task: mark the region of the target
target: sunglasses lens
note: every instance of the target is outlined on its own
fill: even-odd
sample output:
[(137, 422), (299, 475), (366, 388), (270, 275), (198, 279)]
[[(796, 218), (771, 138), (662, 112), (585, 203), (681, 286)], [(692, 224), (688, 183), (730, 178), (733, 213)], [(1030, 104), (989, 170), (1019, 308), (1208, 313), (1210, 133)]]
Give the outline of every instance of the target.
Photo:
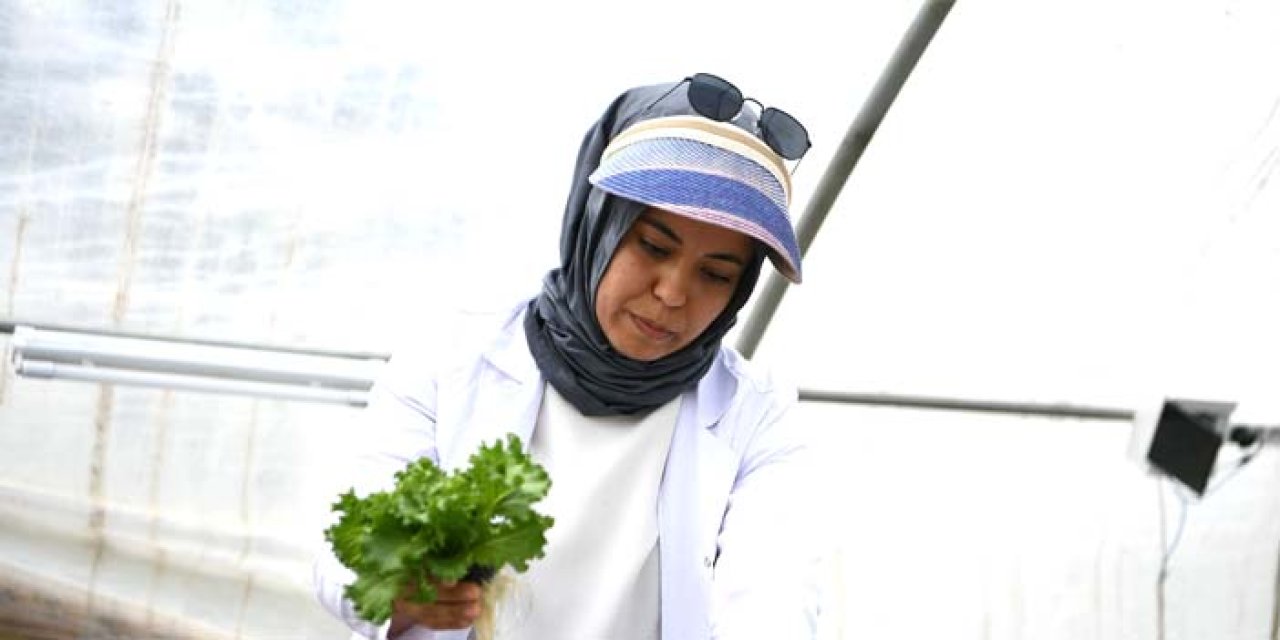
[(759, 125), (762, 137), (766, 143), (783, 158), (789, 160), (799, 160), (807, 151), (811, 145), (807, 131), (795, 118), (783, 111), (771, 107), (764, 110), (761, 116)]
[(688, 98), (692, 106), (704, 117), (721, 122), (730, 120), (740, 112), (743, 102), (742, 94), (735, 86), (716, 76), (699, 72), (691, 78), (688, 93)]

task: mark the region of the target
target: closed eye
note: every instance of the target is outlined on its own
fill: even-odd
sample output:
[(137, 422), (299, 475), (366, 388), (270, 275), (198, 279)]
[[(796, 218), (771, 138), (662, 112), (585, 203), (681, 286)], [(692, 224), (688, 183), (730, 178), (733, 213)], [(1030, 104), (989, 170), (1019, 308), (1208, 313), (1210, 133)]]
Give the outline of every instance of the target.
[(645, 252), (655, 257), (660, 258), (667, 257), (672, 252), (668, 249), (658, 245), (640, 236), (639, 242)]
[(703, 273), (705, 277), (714, 282), (724, 284), (728, 284), (733, 282), (733, 277), (710, 269), (703, 269), (702, 273)]

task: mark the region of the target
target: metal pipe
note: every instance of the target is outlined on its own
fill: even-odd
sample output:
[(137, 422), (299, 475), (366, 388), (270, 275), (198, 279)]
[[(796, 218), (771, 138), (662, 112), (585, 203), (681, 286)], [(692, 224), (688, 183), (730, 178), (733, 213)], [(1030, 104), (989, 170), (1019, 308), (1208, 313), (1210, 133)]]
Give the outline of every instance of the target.
[(206, 378), (150, 372), (142, 372), (39, 361), (25, 360), (17, 366), (17, 374), (29, 377), (103, 383), (191, 391), (243, 395), (259, 398), (333, 403), (361, 407), (368, 405), (368, 391), (320, 388), (259, 382)]
[(160, 341), (177, 344), (196, 345), (237, 349), (247, 349), (304, 355), (361, 360), (389, 360), (390, 354), (378, 352), (358, 352), (288, 347), (255, 343), (153, 335), (137, 332), (79, 327), (64, 325), (4, 319), (0, 319), (0, 334), (13, 334), (21, 327), (29, 327), (42, 331), (56, 331), (108, 337)]
[(1135, 411), (1126, 409), (1070, 405), (957, 399), (936, 397), (847, 392), (801, 389), (799, 394), (801, 402), (821, 402), (928, 409), (996, 413), (1099, 420), (1133, 421)]
[(368, 390), (385, 364), (385, 360), (339, 358), (256, 349), (219, 347), (153, 339), (125, 338), (18, 327), (13, 335), (12, 348), (15, 361), (32, 360), (133, 371), (345, 389)]
[[(796, 230), (802, 256), (807, 253), (818, 231), (854, 168), (902, 87), (956, 0), (931, 0), (923, 4), (848, 130), (821, 178), (804, 212), (798, 221)], [(737, 347), (744, 357), (752, 358), (787, 289), (788, 281), (771, 271), (750, 316), (746, 319)]]

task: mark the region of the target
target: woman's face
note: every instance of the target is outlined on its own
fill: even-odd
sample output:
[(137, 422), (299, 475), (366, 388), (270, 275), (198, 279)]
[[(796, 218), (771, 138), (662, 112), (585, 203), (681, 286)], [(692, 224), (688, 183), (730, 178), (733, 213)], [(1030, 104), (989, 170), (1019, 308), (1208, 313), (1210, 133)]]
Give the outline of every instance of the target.
[(752, 256), (752, 241), (744, 234), (651, 207), (638, 218), (620, 242), (598, 286), (596, 294), (595, 311), (598, 322), (613, 348), (624, 356), (641, 361), (654, 361), (677, 351), (694, 341), (724, 310), (735, 291), (742, 274)]

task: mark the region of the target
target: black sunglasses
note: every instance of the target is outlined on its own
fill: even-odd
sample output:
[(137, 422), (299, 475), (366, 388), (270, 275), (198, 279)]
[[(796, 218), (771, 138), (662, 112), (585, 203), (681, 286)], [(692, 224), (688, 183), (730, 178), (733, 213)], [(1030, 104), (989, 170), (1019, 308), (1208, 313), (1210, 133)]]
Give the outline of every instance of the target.
[(713, 74), (697, 73), (681, 81), (648, 106), (645, 112), (660, 102), (681, 86), (688, 82), (688, 99), (692, 107), (701, 115), (714, 121), (723, 122), (731, 120), (740, 113), (746, 101), (751, 101), (761, 108), (756, 134), (776, 153), (787, 160), (800, 160), (812, 145), (807, 131), (799, 121), (785, 111), (772, 107), (767, 107), (753, 98), (745, 98), (739, 89), (729, 82)]

